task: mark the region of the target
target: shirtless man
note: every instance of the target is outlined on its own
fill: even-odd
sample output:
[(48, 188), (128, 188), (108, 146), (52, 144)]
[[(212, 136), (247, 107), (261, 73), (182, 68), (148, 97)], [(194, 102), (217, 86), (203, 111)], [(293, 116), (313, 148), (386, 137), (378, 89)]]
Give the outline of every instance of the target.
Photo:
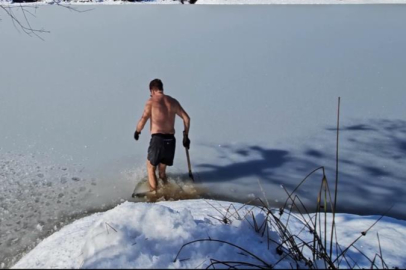
[(151, 190), (157, 190), (157, 180), (155, 172), (157, 167), (159, 167), (159, 178), (161, 178), (165, 184), (167, 183), (166, 166), (172, 166), (175, 152), (176, 144), (174, 124), (176, 115), (180, 116), (183, 120), (184, 124), (183, 139), (183, 146), (189, 150), (190, 142), (188, 136), (190, 125), (190, 118), (177, 100), (163, 93), (163, 85), (162, 81), (158, 79), (154, 79), (150, 83), (149, 87), (151, 95), (145, 106), (143, 114), (137, 125), (134, 136), (135, 140), (138, 140), (142, 130), (148, 119), (150, 119), (150, 131), (152, 136), (148, 150), (147, 164), (148, 178)]

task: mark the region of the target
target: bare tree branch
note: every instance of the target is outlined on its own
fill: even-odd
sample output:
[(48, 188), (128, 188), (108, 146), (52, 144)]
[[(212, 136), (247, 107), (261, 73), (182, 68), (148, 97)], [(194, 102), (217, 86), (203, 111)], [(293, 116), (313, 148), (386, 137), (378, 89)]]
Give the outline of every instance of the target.
[[(45, 33), (49, 33), (51, 32), (44, 29), (41, 29), (33, 28), (30, 23), (27, 17), (27, 13), (31, 15), (34, 15), (26, 9), (26, 6), (24, 6), (20, 4), (21, 5), (15, 6), (6, 6), (0, 5), (0, 9), (4, 11), (8, 17), (10, 17), (14, 26), (18, 31), (22, 30), (23, 32), (29, 36), (34, 36), (42, 40), (45, 40), (39, 35)], [(21, 12), (23, 17), (23, 21), (13, 12), (14, 11), (12, 10), (17, 8), (19, 12), (20, 10)]]
[[(9, 4), (5, 5), (6, 4), (0, 4), (0, 12), (3, 11), (11, 20), (14, 26), (19, 33), (23, 32), (31, 37), (34, 36), (42, 40), (44, 40), (41, 35), (50, 33), (51, 32), (42, 28), (40, 29), (32, 27), (28, 16), (32, 16), (32, 17), (36, 18), (36, 13), (35, 15), (32, 11), (33, 8), (35, 13), (38, 8), (38, 5)], [(66, 8), (70, 11), (81, 13), (88, 12), (94, 9), (89, 9), (83, 10), (67, 5), (63, 4), (58, 0), (53, 1), (47, 4), (54, 4), (60, 7)], [(16, 12), (21, 12), (20, 16), (17, 15)], [(0, 22), (2, 19), (0, 16)]]
[(68, 9), (68, 10), (80, 13), (89, 12), (87, 11), (92, 11), (93, 9), (93, 8), (91, 9), (81, 10), (68, 5), (61, 4), (61, 1), (55, 1), (55, 0), (50, 4), (54, 4), (61, 7)]

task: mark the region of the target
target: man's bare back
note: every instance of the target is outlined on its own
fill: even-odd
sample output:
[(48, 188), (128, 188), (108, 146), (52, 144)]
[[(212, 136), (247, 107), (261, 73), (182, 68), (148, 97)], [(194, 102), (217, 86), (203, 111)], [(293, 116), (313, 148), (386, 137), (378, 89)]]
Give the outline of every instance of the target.
[(176, 100), (169, 96), (162, 94), (157, 94), (150, 98), (147, 102), (146, 107), (147, 111), (151, 116), (150, 126), (150, 130), (151, 134), (159, 133), (166, 134), (174, 134), (175, 130), (174, 128), (176, 112), (180, 110), (179, 108), (179, 104)]
[(166, 166), (172, 166), (174, 157), (176, 141), (174, 136), (175, 132), (175, 127), (174, 129), (176, 115), (182, 118), (184, 123), (183, 140), (183, 144), (185, 148), (189, 149), (190, 143), (188, 136), (190, 125), (190, 118), (177, 100), (163, 93), (163, 84), (158, 78), (150, 82), (150, 89), (151, 97), (145, 105), (143, 114), (137, 125), (134, 137), (137, 141), (147, 121), (150, 120), (150, 131), (152, 136), (148, 150), (147, 165), (149, 182), (152, 190), (156, 190), (157, 186), (157, 181), (155, 173), (156, 168), (159, 164), (159, 176), (166, 183)]
[[(137, 131), (141, 131), (143, 128), (147, 120), (150, 119), (150, 133), (153, 134), (159, 133), (166, 134), (175, 134), (174, 124), (175, 126), (175, 116), (178, 115), (186, 122), (188, 122), (189, 118), (187, 114), (183, 109), (177, 100), (167, 95), (163, 94), (163, 92), (157, 91), (152, 96), (147, 102), (144, 109), (144, 112), (137, 127)], [(189, 123), (185, 124), (185, 132), (188, 133), (189, 129)]]

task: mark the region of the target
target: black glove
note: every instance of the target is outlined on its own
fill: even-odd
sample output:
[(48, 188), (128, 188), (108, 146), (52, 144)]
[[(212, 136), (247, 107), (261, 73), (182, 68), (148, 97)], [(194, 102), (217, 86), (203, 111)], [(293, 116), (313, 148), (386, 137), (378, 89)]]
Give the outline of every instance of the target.
[(188, 134), (185, 132), (183, 132), (183, 146), (188, 149), (190, 148), (190, 139), (188, 138)]
[(139, 134), (140, 136), (141, 132), (135, 131), (134, 135), (134, 139), (137, 140), (139, 139)]

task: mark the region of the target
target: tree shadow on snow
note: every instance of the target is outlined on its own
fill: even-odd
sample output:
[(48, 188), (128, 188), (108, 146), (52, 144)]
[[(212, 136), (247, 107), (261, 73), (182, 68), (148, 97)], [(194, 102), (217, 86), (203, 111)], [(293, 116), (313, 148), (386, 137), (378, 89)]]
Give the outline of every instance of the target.
[[(338, 211), (359, 214), (382, 214), (395, 202), (395, 208), (387, 215), (395, 217), (406, 219), (406, 215), (402, 209), (406, 206), (406, 199), (404, 195), (406, 191), (406, 120), (363, 120), (351, 125), (345, 125), (340, 128), (339, 163), (339, 186)], [(295, 150), (275, 149), (255, 145), (239, 147), (227, 145), (219, 148), (221, 159), (231, 159), (227, 164), (199, 164), (195, 166), (198, 176), (203, 182), (214, 183), (233, 181), (243, 178), (249, 178), (254, 177), (271, 186), (271, 190), (282, 184), (291, 192), (306, 175), (317, 167), (324, 166), (331, 190), (334, 193), (335, 175), (335, 128), (326, 127), (324, 132), (310, 141), (306, 141)], [(309, 179), (300, 189), (298, 193), (302, 199), (307, 199), (314, 204), (309, 206), (311, 210), (316, 206), (315, 201), (321, 182), (321, 175), (317, 174)]]
[(290, 160), (288, 151), (275, 149), (268, 149), (258, 146), (250, 146), (242, 148), (232, 149), (228, 146), (223, 146), (223, 148), (229, 148), (233, 155), (237, 154), (246, 157), (257, 154), (261, 156), (256, 158), (224, 165), (208, 164), (199, 164), (198, 167), (204, 171), (199, 171), (199, 177), (205, 181), (227, 181), (231, 181), (246, 177), (255, 176), (261, 179), (271, 179), (273, 175), (273, 170), (282, 166)]

